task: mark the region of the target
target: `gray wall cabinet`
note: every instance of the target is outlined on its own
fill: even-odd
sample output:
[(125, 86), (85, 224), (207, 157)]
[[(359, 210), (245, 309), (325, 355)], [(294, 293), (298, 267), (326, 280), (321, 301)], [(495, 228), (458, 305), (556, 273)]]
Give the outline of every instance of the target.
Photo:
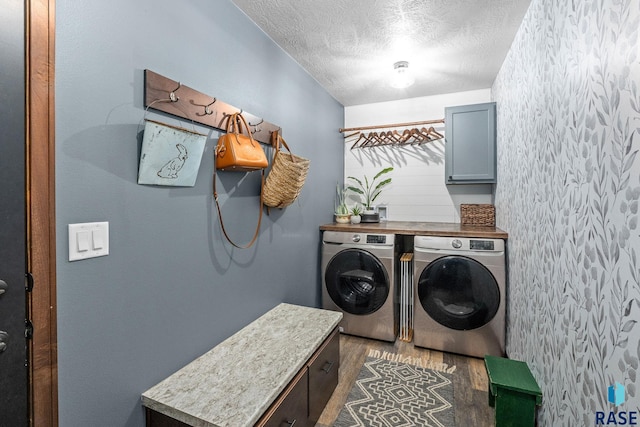
[(496, 106), (495, 102), (481, 104), (450, 107), (445, 108), (445, 184), (463, 184), (496, 183)]

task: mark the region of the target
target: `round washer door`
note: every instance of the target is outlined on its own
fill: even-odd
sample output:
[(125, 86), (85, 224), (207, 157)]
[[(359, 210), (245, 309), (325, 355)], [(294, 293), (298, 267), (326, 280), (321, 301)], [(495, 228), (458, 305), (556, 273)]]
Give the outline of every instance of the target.
[(437, 259), (427, 265), (420, 275), (418, 285), (418, 298), (424, 310), (436, 321), (446, 327), (457, 330), (469, 330), (481, 327), (490, 322), (497, 313), (500, 303), (500, 293), (497, 281), (490, 271), (483, 265), (473, 259), (462, 256), (446, 256)]
[(337, 254), (328, 262), (325, 272), (325, 284), (327, 291), (334, 303), (347, 313), (361, 315), (373, 313), (383, 306), (389, 294), (390, 286), (387, 271), (378, 258), (363, 249), (345, 249)]

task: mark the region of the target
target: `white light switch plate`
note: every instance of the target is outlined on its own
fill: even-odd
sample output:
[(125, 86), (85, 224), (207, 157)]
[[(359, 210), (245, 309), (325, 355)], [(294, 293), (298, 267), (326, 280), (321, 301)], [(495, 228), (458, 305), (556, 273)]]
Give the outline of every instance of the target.
[(68, 224), (69, 244), (69, 261), (73, 261), (96, 257), (105, 256), (109, 254), (109, 222), (95, 222), (93, 223)]

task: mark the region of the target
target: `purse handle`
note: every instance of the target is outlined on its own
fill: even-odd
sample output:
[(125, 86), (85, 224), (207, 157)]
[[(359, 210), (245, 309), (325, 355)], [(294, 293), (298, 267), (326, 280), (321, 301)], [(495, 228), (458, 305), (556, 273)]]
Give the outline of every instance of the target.
[[(218, 199), (217, 188), (216, 170), (214, 168), (213, 179), (213, 194), (220, 223), (223, 234), (229, 243), (230, 243), (235, 247), (241, 249), (246, 249), (252, 246), (256, 241), (259, 234), (263, 212), (263, 194), (265, 171), (261, 169), (260, 206), (258, 222), (252, 239), (247, 245), (240, 245), (235, 243), (229, 236), (225, 228), (223, 221), (221, 210)], [(237, 113), (234, 113), (228, 117), (226, 129), (227, 134), (232, 133), (236, 135), (236, 140), (240, 145), (240, 141), (237, 140), (238, 131), (239, 127), (242, 134), (240, 120), (244, 123), (252, 143), (253, 145), (253, 139), (249, 130), (249, 128), (243, 116)], [(233, 122), (234, 132), (231, 132), (231, 126)]]
[[(237, 138), (239, 134), (244, 134), (243, 127), (244, 125), (244, 130), (246, 130), (246, 133), (250, 140), (251, 145), (255, 147), (255, 142), (252, 136), (252, 134), (244, 116), (240, 113), (233, 113), (227, 117), (227, 124), (225, 129), (227, 134), (234, 134), (238, 144), (242, 144)], [(233, 131), (230, 130), (233, 128)]]
[(215, 170), (213, 176), (213, 194), (222, 231), (226, 239), (235, 247), (241, 249), (246, 249), (252, 246), (255, 242), (259, 234), (263, 212), (262, 205), (263, 207), (263, 201), (264, 175), (265, 177), (264, 168), (261, 171), (260, 203), (259, 217), (258, 221), (253, 238), (248, 244), (244, 245), (240, 245), (235, 243), (229, 236), (225, 228), (222, 217), (221, 209), (219, 204), (217, 191), (216, 186), (216, 175)]
[(291, 157), (291, 160), (294, 164), (296, 161), (295, 157), (289, 148), (284, 139), (277, 131), (271, 132), (271, 144), (273, 148), (274, 156), (273, 154), (274, 161), (276, 156), (280, 153), (280, 143), (286, 148), (289, 153)]

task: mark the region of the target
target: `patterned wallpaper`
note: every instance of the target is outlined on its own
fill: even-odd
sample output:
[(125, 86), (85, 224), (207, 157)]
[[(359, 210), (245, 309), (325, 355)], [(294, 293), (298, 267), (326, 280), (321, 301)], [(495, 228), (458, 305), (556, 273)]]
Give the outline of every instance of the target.
[(639, 50), (640, 0), (533, 0), (523, 23), (491, 91), (498, 107), (498, 178), (496, 201), (498, 225), (509, 232), (509, 314), (507, 351), (510, 357), (528, 362), (544, 393), (544, 403), (538, 414), (540, 426), (595, 425), (595, 412), (615, 410), (607, 400), (607, 388), (617, 381), (626, 387), (626, 403), (617, 409), (636, 412), (640, 406), (640, 391), (637, 387), (640, 347), (640, 240), (638, 201), (640, 197), (640, 74)]

